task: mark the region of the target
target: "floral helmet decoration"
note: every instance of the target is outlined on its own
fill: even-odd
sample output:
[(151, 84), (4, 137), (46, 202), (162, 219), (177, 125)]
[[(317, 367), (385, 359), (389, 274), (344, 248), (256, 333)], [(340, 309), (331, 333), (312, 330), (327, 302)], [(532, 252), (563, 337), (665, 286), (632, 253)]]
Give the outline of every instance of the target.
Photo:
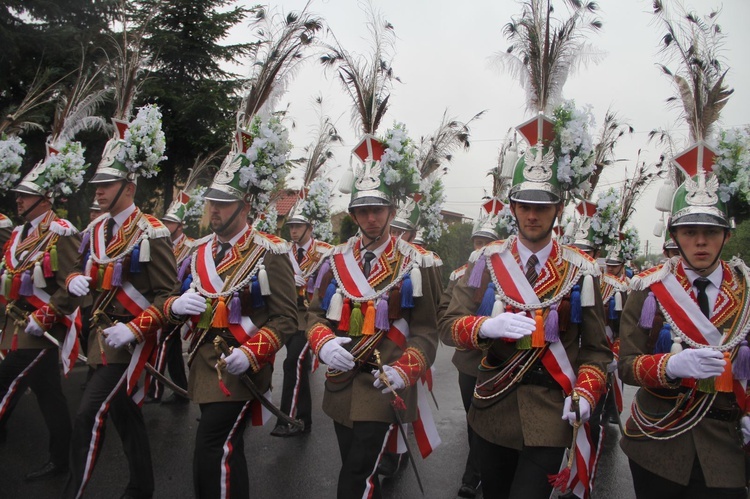
[(620, 216), (619, 197), (617, 191), (611, 188), (607, 191), (599, 194), (597, 202), (583, 201), (577, 205), (576, 210), (579, 215), (579, 221), (577, 225), (573, 244), (581, 249), (588, 250), (595, 250), (599, 248), (605, 248), (615, 243), (618, 239)]
[(738, 222), (747, 218), (750, 205), (750, 126), (720, 131), (713, 170), (719, 181), (718, 195), (722, 201), (726, 203), (733, 218), (737, 218)]
[(25, 153), (25, 147), (20, 137), (13, 135), (8, 136), (3, 133), (0, 137), (0, 188), (4, 192), (10, 191), (20, 178), (20, 171), (23, 161), (23, 156)]
[(726, 204), (719, 195), (720, 178), (712, 173), (716, 158), (716, 154), (705, 142), (698, 142), (672, 159), (673, 163), (685, 173), (687, 178), (677, 189), (673, 197), (669, 227), (670, 233), (676, 227), (683, 225), (700, 225), (715, 226), (727, 229), (732, 228)]
[(423, 194), (418, 196), (418, 208), (420, 208), (420, 215), (417, 221), (417, 233), (422, 235), (420, 244), (425, 245), (435, 244), (440, 238), (446, 226), (443, 220), (442, 210), (446, 199), (444, 185), (441, 179), (443, 172), (438, 170), (434, 172), (422, 181), (421, 190)]
[(204, 208), (204, 203), (203, 194), (207, 188), (204, 187), (197, 187), (188, 192), (181, 190), (171, 204), (162, 218), (165, 221), (170, 221), (194, 228), (196, 228), (203, 216)]
[(510, 213), (509, 207), (498, 199), (493, 197), (483, 203), (480, 209), (480, 214), (474, 225), (471, 237), (482, 237), (495, 240), (507, 237), (515, 232), (515, 221)]
[(296, 223), (311, 224), (314, 238), (326, 242), (331, 242), (333, 239), (333, 229), (330, 218), (331, 218), (330, 204), (333, 191), (332, 183), (326, 178), (318, 177), (311, 182), (309, 188), (300, 190), (300, 199), (293, 207), (286, 221), (287, 224)]
[(640, 244), (640, 240), (638, 234), (637, 229), (633, 228), (627, 228), (624, 232), (620, 232), (617, 241), (608, 247), (607, 255), (605, 260), (605, 264), (610, 265), (618, 265), (627, 263), (637, 257)]
[(158, 164), (166, 158), (164, 154), (166, 146), (165, 137), (162, 127), (161, 112), (156, 105), (151, 104), (139, 108), (136, 117), (130, 122), (118, 119), (112, 118), (115, 129), (115, 135), (106, 144), (101, 160), (90, 183), (95, 184), (125, 180), (132, 183), (136, 183), (138, 177), (151, 178), (156, 176), (160, 170)]
[(45, 159), (37, 163), (13, 190), (15, 192), (29, 194), (43, 197), (51, 201), (69, 196), (79, 188), (83, 182), (83, 176), (87, 166), (83, 155), (84, 149), (79, 142), (67, 142), (59, 149), (47, 144), (47, 151)]

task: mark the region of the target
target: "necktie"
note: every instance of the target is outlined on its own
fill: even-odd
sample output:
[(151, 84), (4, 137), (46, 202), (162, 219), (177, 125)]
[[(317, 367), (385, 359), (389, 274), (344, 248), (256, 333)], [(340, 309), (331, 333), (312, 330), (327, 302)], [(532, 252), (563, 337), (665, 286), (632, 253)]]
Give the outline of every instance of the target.
[(527, 280), (532, 287), (534, 286), (538, 276), (536, 269), (536, 266), (538, 262), (538, 257), (533, 253), (529, 258), (526, 264), (525, 276)]
[(364, 255), (363, 272), (365, 276), (365, 277), (369, 277), (369, 275), (371, 271), (371, 264), (372, 260), (374, 260), (376, 255), (372, 252), (371, 251), (367, 251)]
[(106, 223), (105, 242), (105, 246), (109, 244), (111, 241), (113, 237), (115, 221), (114, 218), (110, 217), (111, 218), (108, 218)]
[(698, 277), (692, 284), (698, 289), (697, 298), (698, 304), (701, 311), (705, 317), (710, 318), (710, 311), (708, 297), (706, 289), (710, 282), (707, 278), (703, 277)]
[(25, 222), (22, 229), (20, 241), (23, 241), (28, 235), (30, 231), (32, 226), (30, 222)]
[(218, 249), (214, 258), (214, 264), (218, 267), (231, 247), (231, 243), (225, 242), (227, 243), (218, 243)]
[(304, 248), (300, 247), (297, 247), (296, 256), (296, 260), (298, 264), (300, 264), (304, 258), (305, 252)]

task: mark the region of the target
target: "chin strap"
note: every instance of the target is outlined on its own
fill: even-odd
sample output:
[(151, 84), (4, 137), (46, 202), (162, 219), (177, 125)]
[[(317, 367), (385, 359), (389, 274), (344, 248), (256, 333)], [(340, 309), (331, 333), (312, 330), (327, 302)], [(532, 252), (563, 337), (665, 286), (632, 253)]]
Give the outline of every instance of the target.
[(369, 243), (365, 245), (362, 246), (362, 250), (366, 250), (368, 247), (377, 242), (380, 241), (385, 231), (388, 227), (388, 225), (384, 225), (380, 232), (380, 234)]
[(297, 246), (300, 246), (299, 241), (303, 240), (305, 237), (309, 229), (310, 231), (312, 227), (312, 226), (308, 224), (305, 224), (305, 230), (303, 233), (297, 240), (293, 241)]
[(724, 236), (721, 247), (717, 255), (708, 266), (702, 268), (698, 268), (692, 264), (685, 254), (679, 242), (672, 232), (672, 238), (677, 246), (681, 257), (687, 265), (689, 269), (697, 273), (701, 274), (708, 269), (714, 266), (720, 258), (727, 239), (727, 234), (728, 230), (725, 228)]
[(20, 216), (25, 220), (26, 219), (27, 215), (36, 209), (41, 202), (46, 199), (44, 196), (40, 196), (38, 200), (30, 207), (22, 212)]
[(117, 202), (121, 196), (128, 182), (127, 180), (123, 180), (120, 182), (122, 182), (121, 186), (116, 195), (110, 204), (107, 208), (107, 211), (111, 211), (112, 207), (116, 205)]
[(243, 202), (239, 200), (237, 208), (228, 220), (220, 228), (213, 230), (216, 234), (220, 235), (229, 227), (240, 212), (243, 207)]

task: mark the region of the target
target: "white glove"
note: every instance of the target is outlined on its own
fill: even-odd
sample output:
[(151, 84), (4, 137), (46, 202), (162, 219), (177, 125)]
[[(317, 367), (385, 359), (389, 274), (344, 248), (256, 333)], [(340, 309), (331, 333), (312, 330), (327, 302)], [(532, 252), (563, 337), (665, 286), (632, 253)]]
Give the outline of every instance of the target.
[[(567, 396), (564, 402), (563, 414), (561, 419), (567, 420), (571, 426), (576, 422), (576, 413), (571, 408), (571, 403), (572, 401), (570, 396)], [(582, 424), (588, 421), (591, 415), (591, 407), (587, 399), (580, 397), (578, 404), (579, 406), (580, 422)]]
[(350, 343), (352, 339), (348, 337), (336, 337), (324, 344), (319, 351), (318, 355), (321, 361), (333, 368), (340, 371), (348, 371), (355, 368), (354, 357), (345, 349), (341, 345)]
[(44, 330), (40, 327), (36, 320), (29, 318), (28, 323), (25, 329), (25, 333), (29, 334), (36, 337), (40, 337), (44, 335)]
[(514, 313), (510, 312), (505, 312), (483, 322), (480, 329), (479, 336), (491, 339), (502, 338), (516, 340), (529, 335), (535, 330), (536, 326), (534, 319), (527, 317), (525, 312)]
[(134, 334), (125, 323), (119, 323), (103, 330), (106, 344), (113, 348), (118, 349), (132, 342), (136, 339)]
[(400, 390), (405, 388), (405, 382), (396, 369), (389, 365), (383, 365), (383, 372), (386, 376), (391, 387), (389, 389), (380, 378), (380, 372), (377, 370), (373, 370), (372, 373), (375, 378), (374, 387), (379, 389), (382, 388), (382, 393), (389, 393), (393, 390)]
[(82, 275), (79, 275), (72, 278), (68, 285), (68, 291), (73, 295), (78, 297), (87, 295), (89, 292), (91, 277), (87, 277)]
[(618, 366), (618, 362), (615, 358), (611, 363), (609, 363), (607, 367), (607, 371), (608, 373), (612, 373), (616, 371)]
[(694, 349), (690, 348), (673, 355), (668, 359), (665, 371), (667, 376), (672, 379), (685, 378), (704, 379), (722, 374), (726, 363), (721, 352), (708, 348)]
[(294, 279), (297, 287), (301, 287), (306, 286), (307, 282), (305, 278), (303, 276), (295, 274)]
[(189, 316), (198, 315), (205, 311), (207, 307), (205, 298), (196, 292), (191, 290), (184, 293), (172, 303), (172, 313), (176, 315)]
[(750, 442), (750, 416), (746, 415), (741, 418), (740, 423), (741, 431), (743, 439), (743, 444), (746, 445)]
[(226, 363), (226, 369), (228, 373), (235, 375), (240, 375), (246, 372), (250, 367), (250, 361), (241, 348), (234, 348), (230, 355), (225, 357), (223, 353), (221, 357)]

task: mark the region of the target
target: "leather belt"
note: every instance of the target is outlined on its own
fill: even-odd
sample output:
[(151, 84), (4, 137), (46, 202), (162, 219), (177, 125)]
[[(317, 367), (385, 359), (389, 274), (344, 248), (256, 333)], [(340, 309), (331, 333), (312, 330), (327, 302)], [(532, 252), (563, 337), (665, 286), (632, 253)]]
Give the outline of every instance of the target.
[(542, 365), (534, 364), (524, 375), (519, 384), (527, 384), (540, 386), (552, 389), (561, 389), (560, 385)]
[(739, 407), (735, 407), (726, 409), (711, 407), (707, 412), (705, 416), (707, 418), (718, 420), (720, 421), (733, 422), (739, 421), (742, 415), (742, 411)]

